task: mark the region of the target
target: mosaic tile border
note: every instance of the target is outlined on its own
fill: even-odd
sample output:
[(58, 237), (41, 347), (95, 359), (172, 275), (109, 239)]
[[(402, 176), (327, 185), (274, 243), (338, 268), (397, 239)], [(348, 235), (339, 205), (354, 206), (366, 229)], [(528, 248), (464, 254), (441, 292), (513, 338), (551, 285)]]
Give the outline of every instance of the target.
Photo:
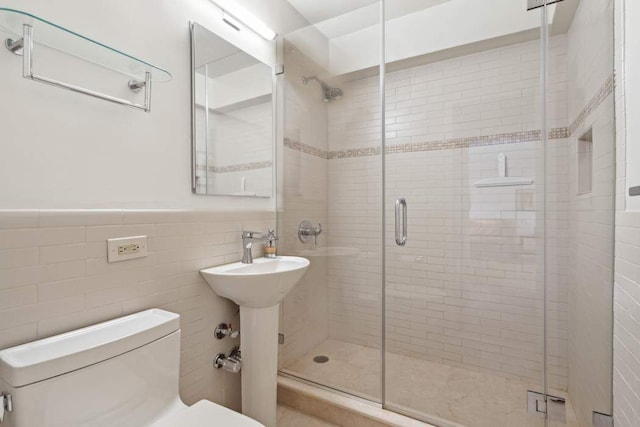
[(273, 161), (265, 161), (263, 162), (254, 162), (239, 164), (224, 166), (211, 166), (207, 167), (200, 165), (196, 167), (196, 171), (203, 171), (207, 170), (208, 172), (217, 173), (223, 173), (243, 171), (262, 169), (268, 168), (273, 166)]
[[(438, 141), (429, 141), (414, 143), (388, 146), (384, 151), (388, 154), (425, 151), (435, 151), (451, 149), (469, 148), (474, 147), (495, 145), (510, 144), (535, 141), (540, 141), (542, 133), (541, 129), (540, 130), (529, 131), (472, 137), (451, 139)], [(567, 128), (556, 128), (549, 131), (549, 140), (566, 138), (567, 132)]]
[(305, 144), (288, 137), (284, 137), (284, 146), (288, 148), (318, 157), (324, 159), (328, 159), (329, 153), (325, 150), (319, 149), (310, 145)]
[[(473, 147), (539, 141), (542, 133), (541, 129), (528, 131), (459, 138), (392, 145), (385, 147), (385, 153), (389, 154), (467, 148)], [(600, 106), (609, 95), (613, 93), (615, 86), (615, 75), (611, 75), (605, 82), (594, 97), (593, 96), (569, 127), (554, 128), (549, 131), (548, 136), (549, 140), (565, 139), (570, 137), (586, 120), (593, 111)], [(322, 150), (289, 138), (284, 138), (285, 147), (312, 155), (327, 160), (381, 155), (381, 147), (368, 147), (357, 149), (330, 151)]]
[(602, 104), (609, 95), (613, 93), (615, 86), (615, 74), (612, 74), (605, 82), (594, 97), (591, 98), (588, 103), (578, 115), (569, 127), (569, 136), (573, 134), (585, 121), (592, 112)]
[(354, 149), (335, 151), (330, 151), (328, 154), (328, 159), (337, 159), (357, 157), (371, 156), (375, 156), (380, 155), (381, 149), (378, 145), (377, 147), (368, 147), (360, 149)]
[[(533, 141), (537, 141), (541, 139), (541, 130), (529, 131), (453, 139), (428, 141), (387, 146), (384, 152), (388, 154), (427, 151), (434, 151), (461, 148), (505, 144), (509, 144)], [(293, 141), (289, 138), (285, 138), (284, 146), (291, 149), (313, 155), (320, 158), (327, 160), (380, 155), (381, 150), (380, 147), (367, 147), (359, 149), (355, 149), (332, 151), (327, 151), (321, 150), (298, 141)], [(549, 139), (562, 139), (568, 137), (568, 128), (556, 128), (549, 131)]]

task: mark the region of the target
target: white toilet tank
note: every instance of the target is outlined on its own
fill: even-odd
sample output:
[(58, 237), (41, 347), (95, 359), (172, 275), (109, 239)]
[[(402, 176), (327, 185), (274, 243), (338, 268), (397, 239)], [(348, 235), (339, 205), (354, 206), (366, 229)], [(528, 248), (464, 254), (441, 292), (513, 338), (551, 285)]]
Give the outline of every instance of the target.
[(178, 396), (180, 338), (179, 315), (158, 309), (152, 309), (71, 332), (0, 351), (0, 393), (8, 393), (12, 395), (13, 409), (1, 427), (94, 426), (138, 427), (148, 425), (170, 413), (185, 407)]

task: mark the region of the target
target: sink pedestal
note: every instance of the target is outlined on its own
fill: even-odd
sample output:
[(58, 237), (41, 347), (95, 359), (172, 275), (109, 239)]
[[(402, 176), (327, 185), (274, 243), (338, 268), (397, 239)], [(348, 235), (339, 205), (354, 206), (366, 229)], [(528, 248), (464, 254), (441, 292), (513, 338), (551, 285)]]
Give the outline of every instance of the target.
[(241, 329), (242, 383), (242, 413), (269, 427), (276, 427), (277, 401), (277, 376), (279, 304), (288, 293), (301, 279), (310, 263), (307, 259), (299, 257), (279, 256), (275, 258), (256, 258), (249, 265), (239, 262), (203, 269), (201, 273), (214, 292), (219, 296), (231, 299), (240, 306)]
[(268, 427), (276, 427), (277, 413), (277, 379), (279, 304), (268, 307), (258, 308), (240, 306), (242, 367), (242, 413), (260, 422)]

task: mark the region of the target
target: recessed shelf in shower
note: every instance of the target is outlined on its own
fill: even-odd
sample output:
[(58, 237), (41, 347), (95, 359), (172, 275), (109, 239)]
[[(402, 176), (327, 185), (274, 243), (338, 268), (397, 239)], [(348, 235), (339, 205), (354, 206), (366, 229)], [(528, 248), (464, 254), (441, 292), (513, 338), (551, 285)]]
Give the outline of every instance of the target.
[[(0, 8), (0, 32), (5, 40), (5, 47), (17, 55), (22, 55), (23, 77), (130, 107), (146, 111), (150, 111), (151, 83), (171, 80), (172, 76), (168, 71), (102, 43), (96, 41), (49, 21), (27, 12), (8, 8)], [(36, 60), (44, 49), (55, 52), (98, 65), (113, 72), (124, 75), (129, 81), (123, 85), (136, 93), (144, 91), (144, 102), (137, 102), (120, 95), (116, 96), (107, 94), (73, 84), (59, 79), (36, 74), (41, 63)], [(81, 75), (78, 71), (76, 78)]]
[(533, 178), (525, 177), (511, 177), (507, 176), (507, 160), (505, 154), (501, 153), (498, 156), (498, 176), (495, 177), (482, 179), (475, 182), (475, 187), (498, 187), (511, 186), (532, 185), (534, 182)]

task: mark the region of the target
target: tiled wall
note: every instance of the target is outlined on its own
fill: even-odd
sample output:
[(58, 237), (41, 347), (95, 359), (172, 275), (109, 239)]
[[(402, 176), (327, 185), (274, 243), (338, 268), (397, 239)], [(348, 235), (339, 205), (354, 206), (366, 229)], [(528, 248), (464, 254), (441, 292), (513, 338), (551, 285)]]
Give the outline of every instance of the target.
[[(616, 192), (616, 223), (614, 317), (614, 358), (613, 363), (614, 387), (614, 422), (617, 427), (630, 427), (640, 425), (640, 213), (636, 211), (627, 211), (625, 206), (626, 182), (625, 178), (627, 168), (638, 166), (627, 164), (625, 152), (627, 141), (625, 126), (625, 80), (631, 77), (623, 75), (624, 48), (635, 48), (633, 43), (625, 42), (622, 36), (624, 6), (625, 0), (615, 0), (616, 55), (616, 67), (618, 79), (616, 87), (616, 165), (617, 169)], [(627, 16), (627, 25), (638, 18), (635, 16)]]
[[(509, 175), (538, 179), (536, 141), (540, 140), (539, 107), (539, 43), (531, 42), (389, 72), (387, 78), (386, 242), (386, 290), (387, 350), (450, 364), (540, 382), (542, 373), (542, 290), (537, 278), (539, 233), (536, 227), (536, 185), (526, 187), (478, 188), (473, 184), (479, 179), (498, 176), (498, 153), (506, 153)], [(331, 246), (356, 246), (360, 254), (348, 259), (330, 261), (330, 329), (332, 337), (371, 346), (380, 346), (380, 308), (381, 290), (379, 242), (381, 161), (378, 147), (380, 120), (376, 76), (352, 81), (344, 87), (345, 98), (329, 105), (329, 221)], [(568, 211), (566, 196), (569, 178), (566, 168), (567, 105), (566, 36), (551, 39), (551, 89), (549, 105), (552, 132), (549, 146), (550, 246), (549, 282), (552, 288), (550, 342), (552, 384), (566, 389), (567, 254), (566, 250)], [(393, 205), (396, 197), (406, 197), (409, 204), (409, 240), (403, 249), (393, 244)]]
[[(228, 351), (235, 343), (230, 339), (219, 341), (213, 337), (213, 327), (223, 321), (231, 321), (237, 309), (233, 303), (214, 294), (200, 275), (199, 269), (241, 259), (241, 229), (265, 230), (275, 226), (275, 212), (221, 213), (189, 211), (0, 211), (0, 349), (149, 308), (158, 307), (181, 314), (182, 329), (180, 394), (189, 405), (204, 397), (237, 409), (240, 405), (240, 377), (212, 368), (212, 359), (217, 352)], [(149, 257), (116, 263), (107, 263), (106, 239), (147, 234), (149, 247)], [(233, 325), (239, 327), (237, 317)]]
[[(273, 184), (272, 179), (273, 173), (272, 124), (273, 120), (272, 103), (269, 101), (230, 111), (211, 110), (208, 115), (208, 139), (204, 137), (205, 120), (204, 109), (200, 107), (195, 110), (198, 124), (197, 137), (199, 144), (197, 153), (196, 184), (199, 193), (206, 192), (216, 194), (233, 194), (238, 195), (243, 192), (257, 194), (261, 196), (271, 196)], [(209, 146), (205, 149), (204, 144), (205, 140)]]
[[(613, 260), (615, 169), (615, 135), (613, 94), (611, 85), (607, 85), (600, 96), (604, 83), (613, 75), (613, 4), (611, 0), (582, 0), (579, 5), (568, 33), (569, 107), (570, 117), (577, 120), (571, 127), (568, 159), (570, 182), (568, 197), (570, 213), (569, 230), (570, 241), (569, 310), (569, 394), (580, 425), (590, 425), (593, 411), (610, 414), (612, 410), (612, 381), (611, 377), (613, 316)], [(579, 185), (579, 139), (590, 131), (592, 138), (591, 190), (581, 193)]]

